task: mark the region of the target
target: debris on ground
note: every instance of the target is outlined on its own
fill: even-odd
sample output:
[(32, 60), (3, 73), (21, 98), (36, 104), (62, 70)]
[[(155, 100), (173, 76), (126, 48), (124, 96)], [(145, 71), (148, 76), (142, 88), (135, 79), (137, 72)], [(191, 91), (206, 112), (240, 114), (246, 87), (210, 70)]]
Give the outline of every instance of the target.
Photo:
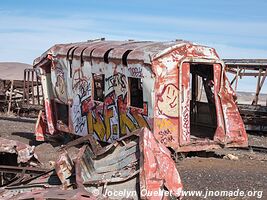
[[(25, 169), (20, 167), (14, 167), (12, 172), (33, 175), (24, 179), (20, 176), (19, 180), (23, 180), (20, 184), (18, 181), (6, 183), (0, 194), (0, 199), (28, 198), (28, 197), (44, 199), (50, 198), (55, 199), (62, 193), (70, 199), (80, 198), (89, 199), (97, 199), (101, 198), (118, 199), (115, 195), (106, 195), (115, 190), (120, 191), (137, 191), (136, 195), (133, 199), (139, 199), (139, 196), (146, 199), (155, 199), (153, 196), (139, 193), (143, 189), (149, 194), (159, 191), (164, 187), (171, 192), (172, 196), (181, 197), (182, 187), (181, 179), (175, 164), (171, 157), (171, 152), (162, 144), (157, 141), (150, 130), (143, 128), (108, 145), (96, 148), (93, 144), (97, 144), (97, 141), (85, 144), (89, 136), (75, 140), (64, 146), (58, 149), (56, 161), (47, 161), (51, 168), (44, 170), (34, 167)], [(67, 152), (74, 147), (72, 145), (83, 144), (75, 157)], [(28, 145), (23, 145), (19, 142), (12, 145), (20, 147), (35, 148)], [(164, 197), (162, 192), (157, 198), (160, 199)], [(33, 150), (28, 152), (34, 156)], [(41, 147), (48, 146), (45, 142)], [(45, 155), (45, 151), (43, 151), (41, 154)]]
[[(17, 181), (13, 185), (5, 186), (0, 189), (0, 199), (25, 199), (29, 198), (44, 199), (95, 199), (96, 192), (102, 191), (103, 185), (96, 190), (92, 187), (95, 185), (84, 185), (83, 182), (86, 178), (84, 171), (88, 171), (85, 165), (81, 165), (83, 170), (82, 175), (83, 179), (76, 178), (72, 176), (68, 176), (67, 170), (72, 171), (71, 167), (67, 168), (65, 181), (69, 181), (69, 186), (65, 191), (62, 183), (55, 170), (57, 161), (62, 153), (66, 153), (74, 163), (74, 172), (79, 172), (77, 166), (77, 158), (79, 157), (80, 162), (85, 164), (89, 157), (84, 160), (81, 155), (88, 155), (82, 153), (83, 148), (86, 147), (86, 153), (90, 148), (96, 157), (92, 158), (93, 163), (100, 163), (99, 158), (108, 152), (120, 149), (124, 146), (130, 145), (126, 138), (117, 142), (110, 146), (102, 146), (98, 143), (92, 146), (94, 139), (89, 136), (79, 138), (64, 145), (47, 143), (36, 143), (33, 137), (34, 123), (22, 122), (15, 120), (0, 120), (1, 131), (0, 129), (1, 139), (13, 140), (27, 144), (35, 145), (34, 152), (37, 156), (40, 163), (40, 167), (29, 166), (28, 168), (16, 166), (5, 168), (0, 168), (1, 171), (5, 170), (6, 179), (10, 180), (8, 172), (13, 171), (20, 172), (20, 175), (25, 171), (24, 176), (17, 176)], [(229, 190), (233, 188), (238, 188), (241, 190), (250, 190), (251, 188), (261, 191), (267, 187), (267, 175), (266, 173), (267, 155), (259, 152), (244, 151), (236, 148), (224, 149), (216, 150), (215, 153), (207, 152), (191, 157), (185, 156), (183, 160), (179, 160), (176, 166), (180, 174), (185, 190), (215, 190), (219, 188), (221, 190)], [(257, 145), (262, 146), (267, 146), (266, 140), (261, 136), (250, 136), (250, 144), (256, 145), (253, 141), (257, 141)], [(229, 154), (239, 157), (238, 161), (227, 159), (220, 159)], [(189, 197), (184, 197), (183, 200), (194, 200), (199, 198)], [(100, 193), (97, 197), (97, 199), (108, 199)], [(112, 178), (118, 178), (124, 174), (117, 173)], [(101, 170), (97, 164), (95, 170)], [(90, 193), (89, 187), (93, 188)], [(88, 190), (82, 189), (86, 186)], [(254, 197), (245, 199), (256, 199)], [(126, 163), (121, 161), (118, 163)], [(63, 167), (60, 171), (64, 171)], [(107, 184), (107, 188), (111, 186)]]
[(238, 160), (240, 159), (236, 156), (232, 154), (228, 154), (223, 157), (225, 159), (234, 160)]
[[(34, 152), (35, 146), (30, 146), (21, 142), (7, 139), (1, 138), (0, 143), (0, 153), (3, 154), (16, 154), (17, 156), (17, 162), (18, 164), (22, 163), (26, 163), (28, 162), (32, 165), (37, 165), (38, 159), (37, 155)], [(32, 162), (29, 162), (30, 160)]]

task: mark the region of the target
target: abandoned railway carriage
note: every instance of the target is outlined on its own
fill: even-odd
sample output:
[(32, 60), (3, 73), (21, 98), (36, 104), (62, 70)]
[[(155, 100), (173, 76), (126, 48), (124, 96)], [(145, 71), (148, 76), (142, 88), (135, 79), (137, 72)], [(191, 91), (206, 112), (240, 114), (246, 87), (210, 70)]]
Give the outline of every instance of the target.
[(96, 40), (87, 42), (55, 45), (41, 56), (35, 60), (34, 66), (40, 70), (45, 102), (45, 115), (39, 117), (36, 132), (37, 139), (41, 140), (44, 133), (55, 134), (59, 132), (65, 132), (83, 136), (92, 133), (98, 140), (111, 142), (139, 128), (146, 127), (153, 132), (158, 141), (178, 152), (204, 150), (210, 148), (217, 148), (223, 146), (247, 146), (247, 137), (242, 120), (235, 103), (234, 94), (225, 75), (224, 65), (213, 48), (198, 45), (186, 41), (178, 40), (173, 42), (115, 41)]

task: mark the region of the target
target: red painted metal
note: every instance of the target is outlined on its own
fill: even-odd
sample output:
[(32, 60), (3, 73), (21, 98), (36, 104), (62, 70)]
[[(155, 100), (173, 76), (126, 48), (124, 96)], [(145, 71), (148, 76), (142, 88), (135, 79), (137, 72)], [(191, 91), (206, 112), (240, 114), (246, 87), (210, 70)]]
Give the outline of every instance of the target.
[(78, 200), (76, 199), (83, 200), (87, 200), (106, 199), (104, 198), (96, 197), (86, 191), (81, 189), (71, 190), (67, 190), (63, 191), (59, 187), (45, 188), (32, 188), (28, 188), (19, 190), (20, 189), (14, 190), (8, 190), (3, 193), (0, 194), (1, 199), (4, 200), (22, 199), (43, 200), (51, 199), (60, 200), (64, 199), (71, 200)]
[[(89, 41), (85, 43), (80, 43), (55, 45), (35, 61), (35, 67), (40, 68), (43, 79), (47, 128), (50, 134), (62, 131), (81, 135), (92, 134), (99, 140), (111, 142), (133, 131), (143, 127), (149, 128), (161, 143), (178, 151), (185, 151), (206, 149), (223, 146), (247, 146), (247, 138), (243, 123), (234, 101), (233, 94), (225, 76), (224, 66), (214, 49), (180, 40), (175, 42), (143, 42), (129, 41), (125, 42), (117, 41)], [(192, 143), (191, 118), (191, 112), (192, 106), (190, 97), (191, 93), (190, 78), (191, 69), (195, 63), (211, 66), (213, 72), (214, 98), (216, 125), (213, 137), (208, 139), (202, 138)], [(138, 78), (143, 80), (143, 108), (137, 108), (130, 105), (129, 78)], [(105, 97), (103, 102), (94, 100), (94, 88), (93, 73), (105, 75)], [(58, 120), (58, 115), (64, 113), (57, 107), (59, 102), (67, 107), (67, 124), (62, 124), (62, 120)]]
[[(148, 128), (142, 128), (142, 129), (135, 131), (132, 135), (126, 136), (102, 149), (97, 152), (93, 153), (93, 149), (85, 145), (81, 148), (79, 153), (75, 162), (75, 170), (77, 186), (82, 188), (85, 187), (88, 191), (97, 193), (100, 195), (104, 195), (112, 191), (133, 191), (140, 191), (140, 193), (134, 193), (134, 195), (129, 197), (135, 199), (167, 199), (167, 193), (180, 198), (182, 190), (182, 183), (176, 165), (171, 156), (171, 152), (162, 144), (157, 141), (153, 133)], [(61, 167), (58, 174), (61, 179), (65, 180), (66, 176), (61, 172), (65, 171), (69, 172), (69, 170), (65, 170), (66, 167)], [(120, 197), (113, 196), (115, 199)], [(163, 190), (164, 186), (167, 190)], [(67, 178), (69, 175), (67, 172)]]
[(40, 111), (38, 117), (35, 128), (35, 132), (36, 140), (39, 141), (45, 141), (45, 134), (47, 134), (47, 124), (45, 122), (45, 115), (43, 111)]
[(170, 151), (162, 144), (158, 142), (152, 132), (145, 128), (141, 133), (139, 143), (141, 153), (140, 164), (140, 181), (141, 199), (149, 199), (154, 200), (159, 199), (167, 199), (167, 196), (163, 193), (162, 188), (165, 186), (172, 195), (172, 196), (179, 197), (181, 196), (182, 189), (182, 185), (181, 181), (180, 176), (177, 170), (176, 165), (171, 157)]
[(34, 146), (30, 146), (24, 143), (18, 141), (1, 138), (0, 143), (0, 153), (6, 153), (13, 154), (17, 154), (17, 163), (30, 163), (31, 160), (36, 160), (34, 161), (31, 163), (34, 164), (34, 162), (36, 166), (36, 161), (38, 162), (38, 158), (36, 154), (34, 152)]
[(225, 138), (225, 143), (227, 144), (235, 146), (247, 146), (248, 144), (248, 140), (246, 132), (244, 125), (244, 123), (239, 122), (243, 122), (234, 99), (235, 94), (234, 93), (226, 76), (225, 71), (223, 74), (222, 80), (223, 88), (225, 88), (226, 89), (220, 91), (221, 96), (221, 104), (223, 115), (223, 116), (225, 123), (225, 130), (227, 136), (229, 136)]

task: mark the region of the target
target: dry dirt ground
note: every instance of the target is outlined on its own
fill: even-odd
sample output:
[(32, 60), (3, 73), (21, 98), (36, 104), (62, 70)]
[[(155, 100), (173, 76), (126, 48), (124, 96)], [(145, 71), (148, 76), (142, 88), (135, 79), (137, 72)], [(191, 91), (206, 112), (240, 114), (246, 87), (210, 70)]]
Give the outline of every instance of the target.
[[(178, 162), (177, 166), (181, 176), (185, 191), (202, 191), (203, 197), (185, 197), (182, 199), (229, 199), (233, 200), (242, 199), (260, 199), (259, 196), (262, 199), (267, 199), (267, 155), (262, 153), (255, 153), (247, 151), (233, 150), (218, 150), (215, 157), (214, 152), (202, 155), (188, 157)], [(33, 132), (34, 130), (34, 120), (30, 120), (26, 119), (22, 122), (15, 119), (17, 118), (11, 118), (11, 120), (5, 120), (0, 115), (0, 137), (17, 140), (32, 145), (36, 145), (36, 152), (39, 156), (39, 160), (44, 163), (57, 158), (57, 149), (60, 147), (54, 147), (48, 143), (38, 143), (34, 142)], [(204, 198), (206, 191), (210, 191), (210, 193), (217, 191), (239, 191), (237, 190), (246, 192), (255, 191), (255, 197), (239, 197), (241, 196), (233, 197), (208, 197)], [(267, 137), (263, 136), (252, 136), (250, 138), (250, 143), (262, 146), (266, 144), (267, 147)], [(221, 158), (226, 154), (236, 155), (239, 159), (237, 160), (230, 160)], [(263, 194), (259, 193), (256, 193), (258, 191), (263, 191)], [(215, 195), (219, 193), (218, 192), (213, 194)]]
[(7, 120), (4, 116), (0, 116), (0, 138), (2, 137), (8, 139), (15, 140), (28, 144), (32, 146), (35, 146), (35, 151), (38, 156), (38, 160), (43, 164), (42, 167), (45, 168), (49, 168), (49, 161), (53, 161), (57, 159), (59, 154), (60, 153), (56, 151), (59, 149), (59, 146), (53, 146), (49, 143), (46, 143), (36, 142), (34, 137), (35, 121), (34, 119), (20, 119), (11, 117)]

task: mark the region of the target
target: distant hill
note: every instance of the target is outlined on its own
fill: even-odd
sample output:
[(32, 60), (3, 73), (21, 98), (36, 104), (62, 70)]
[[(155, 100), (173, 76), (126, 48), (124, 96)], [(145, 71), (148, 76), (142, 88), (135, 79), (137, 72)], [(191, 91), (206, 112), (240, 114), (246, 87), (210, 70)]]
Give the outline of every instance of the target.
[[(240, 104), (246, 104), (251, 105), (255, 95), (255, 93), (251, 92), (238, 91), (236, 92), (237, 96), (237, 103)], [(267, 96), (266, 92), (265, 94), (261, 94), (259, 95), (258, 104), (266, 106)], [(201, 96), (201, 100), (199, 101), (206, 102), (207, 102), (206, 94), (204, 88), (201, 93), (202, 94)]]
[[(255, 94), (256, 93), (248, 92), (243, 92), (239, 91), (237, 92), (237, 96), (238, 100), (237, 98), (238, 103), (243, 104), (251, 104), (254, 98)], [(258, 103), (262, 105), (266, 105), (267, 98), (267, 94), (260, 94), (259, 97), (259, 101)]]
[(24, 69), (28, 68), (32, 68), (32, 65), (24, 63), (14, 62), (0, 62), (0, 79), (7, 80), (23, 80), (24, 78)]

